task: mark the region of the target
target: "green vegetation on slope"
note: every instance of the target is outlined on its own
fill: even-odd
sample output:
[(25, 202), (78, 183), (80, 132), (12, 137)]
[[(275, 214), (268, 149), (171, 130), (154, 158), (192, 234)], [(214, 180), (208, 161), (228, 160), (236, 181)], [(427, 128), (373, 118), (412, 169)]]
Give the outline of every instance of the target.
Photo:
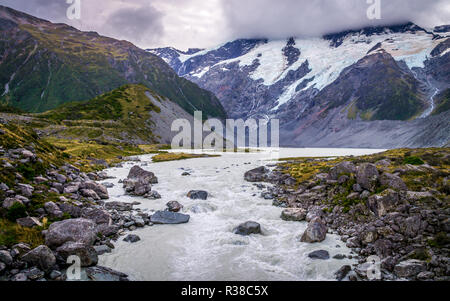
[[(205, 115), (222, 118), (226, 116), (224, 109), (213, 94), (180, 77), (160, 58), (134, 46), (130, 43), (101, 36), (93, 32), (82, 32), (63, 24), (53, 24), (1, 6), (0, 11), (11, 18), (0, 18), (0, 52), (2, 59), (0, 66), (0, 101), (28, 112), (44, 112), (65, 103), (90, 99), (128, 83), (141, 83), (159, 94), (175, 102), (191, 114), (195, 110), (202, 110)], [(9, 91), (4, 90), (8, 84)]]
[(450, 110), (450, 89), (448, 89), (440, 93), (436, 98), (436, 107), (432, 114), (433, 115), (438, 115), (449, 110)]

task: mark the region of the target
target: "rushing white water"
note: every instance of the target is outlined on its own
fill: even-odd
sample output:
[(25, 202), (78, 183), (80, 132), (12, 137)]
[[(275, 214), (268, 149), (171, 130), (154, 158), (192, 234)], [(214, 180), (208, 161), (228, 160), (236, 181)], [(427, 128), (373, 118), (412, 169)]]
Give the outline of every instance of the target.
[[(281, 221), (280, 216), (282, 209), (272, 206), (272, 201), (260, 197), (261, 191), (251, 184), (244, 181), (243, 176), (247, 170), (272, 162), (263, 160), (267, 158), (266, 154), (258, 153), (222, 153), (222, 157), (197, 159), (160, 163), (150, 163), (152, 156), (142, 156), (139, 163), (126, 163), (123, 168), (112, 168), (106, 172), (117, 179), (106, 181), (116, 184), (110, 191), (111, 201), (133, 202), (139, 201), (143, 210), (163, 210), (167, 202), (177, 200), (185, 206), (184, 211), (191, 216), (190, 223), (179, 225), (157, 225), (134, 231), (142, 240), (132, 245), (120, 239), (112, 253), (101, 256), (100, 264), (129, 274), (132, 280), (237, 280), (245, 281), (282, 280), (334, 280), (334, 273), (345, 264), (354, 264), (354, 260), (311, 260), (307, 255), (314, 250), (328, 250), (332, 258), (336, 254), (351, 254), (337, 235), (328, 234), (324, 242), (315, 244), (301, 243), (300, 238), (306, 228), (306, 223)], [(162, 200), (149, 200), (125, 196), (122, 186), (117, 181), (126, 177), (130, 168), (136, 164), (144, 164), (143, 168), (156, 174), (160, 182), (152, 188), (162, 195)], [(359, 155), (375, 153), (381, 150), (339, 149), (282, 149), (280, 157)], [(246, 238), (231, 233), (234, 227), (249, 220), (256, 221), (262, 225), (263, 235), (253, 235)], [(189, 190), (206, 190), (210, 194), (207, 201), (191, 200), (185, 196)], [(192, 176), (182, 177), (184, 171), (190, 172)]]

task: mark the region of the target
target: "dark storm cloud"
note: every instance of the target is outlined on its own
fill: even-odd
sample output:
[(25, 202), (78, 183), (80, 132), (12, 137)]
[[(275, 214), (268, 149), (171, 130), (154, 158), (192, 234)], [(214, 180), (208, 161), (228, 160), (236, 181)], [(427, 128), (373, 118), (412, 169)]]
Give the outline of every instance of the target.
[(281, 38), (306, 35), (313, 36), (349, 29), (357, 29), (365, 26), (393, 24), (411, 21), (427, 26), (434, 26), (438, 24), (450, 23), (449, 1), (445, 0), (381, 0), (381, 20), (370, 20), (367, 16), (367, 11), (370, 5), (366, 0), (247, 0), (226, 0), (222, 3), (228, 26), (234, 36), (245, 37), (258, 37)]

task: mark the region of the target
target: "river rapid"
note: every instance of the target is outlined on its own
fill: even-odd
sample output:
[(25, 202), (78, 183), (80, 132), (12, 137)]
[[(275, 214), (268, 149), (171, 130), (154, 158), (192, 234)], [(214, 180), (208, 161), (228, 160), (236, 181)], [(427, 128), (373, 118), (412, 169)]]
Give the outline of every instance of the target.
[[(332, 257), (338, 254), (351, 255), (351, 250), (347, 248), (337, 235), (328, 234), (326, 240), (321, 243), (312, 244), (300, 242), (300, 238), (307, 226), (306, 222), (285, 222), (280, 217), (282, 209), (272, 205), (272, 200), (266, 200), (261, 197), (261, 191), (255, 185), (244, 181), (244, 172), (260, 166), (273, 164), (270, 153), (265, 152), (256, 153), (218, 153), (221, 157), (195, 159), (158, 163), (151, 163), (151, 155), (140, 156), (140, 162), (127, 162), (120, 168), (112, 168), (105, 171), (115, 179), (105, 181), (116, 185), (109, 189), (110, 201), (131, 202), (140, 202), (139, 208), (148, 213), (166, 208), (166, 202), (177, 201), (184, 205), (183, 213), (191, 215), (189, 223), (180, 225), (156, 225), (132, 231), (142, 239), (133, 244), (118, 240), (112, 253), (101, 256), (99, 264), (128, 274), (131, 280), (158, 281), (268, 281), (311, 280), (335, 280), (334, 273), (344, 265), (356, 263), (354, 259), (337, 260)], [(126, 196), (119, 180), (126, 178), (130, 168), (137, 165), (156, 174), (160, 182), (152, 187), (161, 194), (162, 200), (152, 200), (136, 197)], [(384, 150), (358, 149), (282, 149), (277, 154), (280, 158), (293, 157), (313, 157), (373, 154)], [(231, 233), (235, 227), (246, 221), (255, 221), (261, 224), (263, 234), (244, 237)], [(209, 194), (208, 201), (192, 200), (185, 195), (191, 190), (206, 190)], [(308, 258), (308, 254), (316, 250), (328, 250), (332, 259), (326, 260), (315, 260)], [(189, 172), (191, 176), (182, 176), (182, 172)]]

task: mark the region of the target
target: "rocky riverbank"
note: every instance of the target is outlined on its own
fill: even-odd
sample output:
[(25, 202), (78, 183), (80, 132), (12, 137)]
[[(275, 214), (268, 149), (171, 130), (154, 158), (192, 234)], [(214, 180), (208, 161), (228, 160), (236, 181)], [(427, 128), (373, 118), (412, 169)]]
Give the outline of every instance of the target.
[[(314, 243), (323, 241), (328, 233), (339, 234), (348, 247), (352, 248), (359, 264), (352, 266), (344, 266), (335, 274), (337, 280), (365, 280), (374, 278), (368, 272), (380, 267), (380, 275), (373, 275), (382, 280), (450, 280), (449, 248), (450, 244), (450, 219), (449, 178), (450, 154), (449, 149), (430, 149), (390, 151), (372, 156), (317, 159), (309, 158), (288, 160), (271, 168), (261, 167), (245, 173), (245, 179), (250, 182), (267, 182), (275, 184), (261, 193), (267, 199), (274, 199), (274, 205), (286, 208), (281, 217), (287, 221), (305, 221), (309, 223), (307, 228), (300, 241), (306, 243)], [(312, 258), (326, 260), (330, 257), (318, 250), (319, 254), (310, 254)], [(372, 261), (374, 255), (379, 257), (380, 262)], [(255, 184), (262, 188), (262, 184)]]

